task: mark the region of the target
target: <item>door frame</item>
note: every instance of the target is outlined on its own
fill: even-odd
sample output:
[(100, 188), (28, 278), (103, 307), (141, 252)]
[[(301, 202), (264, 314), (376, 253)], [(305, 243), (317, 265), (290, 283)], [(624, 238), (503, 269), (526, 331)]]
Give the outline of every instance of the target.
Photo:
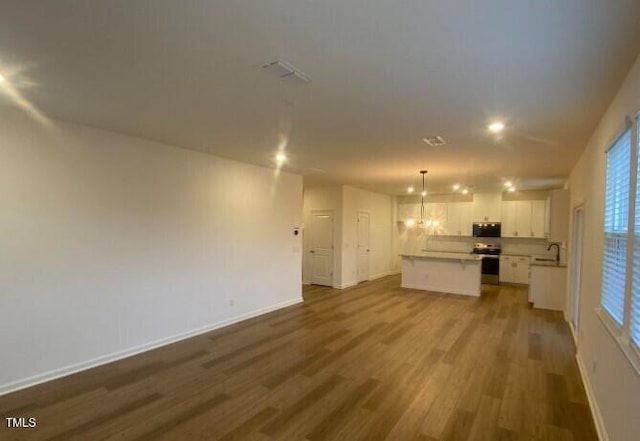
[[(371, 216), (370, 212), (364, 211), (357, 211), (356, 216), (357, 225), (356, 226), (356, 282), (359, 283), (371, 280), (370, 261), (371, 234)], [(360, 263), (359, 255), (359, 251), (360, 245), (359, 241), (360, 235), (360, 214), (366, 214), (368, 221), (368, 231), (369, 237), (368, 237), (367, 260), (367, 275), (365, 279), (360, 280), (359, 273), (360, 275), (359, 261)]]
[(569, 272), (569, 285), (567, 303), (567, 314), (566, 318), (569, 324), (575, 343), (578, 344), (578, 339), (580, 324), (580, 308), (581, 292), (582, 288), (581, 283), (583, 261), (584, 229), (585, 214), (583, 202), (573, 207), (572, 212), (571, 249), (571, 256)]
[(336, 239), (335, 228), (335, 214), (333, 209), (319, 209), (317, 210), (311, 210), (310, 228), (309, 235), (309, 247), (308, 251), (309, 261), (308, 265), (309, 271), (309, 283), (313, 285), (314, 276), (313, 272), (314, 268), (313, 259), (313, 236), (314, 220), (316, 215), (328, 215), (332, 218), (331, 227), (331, 245), (332, 249), (330, 266), (331, 268), (331, 285), (328, 286), (336, 287), (335, 273), (335, 264), (336, 260), (335, 253), (335, 243)]

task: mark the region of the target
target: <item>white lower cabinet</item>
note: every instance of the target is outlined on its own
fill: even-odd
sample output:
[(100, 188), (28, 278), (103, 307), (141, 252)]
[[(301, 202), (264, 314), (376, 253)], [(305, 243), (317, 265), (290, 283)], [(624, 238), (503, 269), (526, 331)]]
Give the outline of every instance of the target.
[(540, 308), (563, 311), (566, 301), (566, 268), (558, 266), (539, 266), (535, 265), (531, 267), (531, 280), (529, 290), (529, 300), (535, 308)]
[(500, 256), (499, 281), (501, 283), (511, 283), (527, 285), (529, 282), (530, 258), (525, 256)]

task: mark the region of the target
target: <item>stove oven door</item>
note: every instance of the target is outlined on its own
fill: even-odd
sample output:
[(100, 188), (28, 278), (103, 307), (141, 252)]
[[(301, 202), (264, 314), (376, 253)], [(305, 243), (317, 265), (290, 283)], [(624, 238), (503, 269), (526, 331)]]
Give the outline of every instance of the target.
[(499, 282), (499, 269), (500, 261), (499, 256), (495, 255), (484, 255), (482, 261), (481, 279), (481, 283), (489, 284), (493, 284), (497, 285)]

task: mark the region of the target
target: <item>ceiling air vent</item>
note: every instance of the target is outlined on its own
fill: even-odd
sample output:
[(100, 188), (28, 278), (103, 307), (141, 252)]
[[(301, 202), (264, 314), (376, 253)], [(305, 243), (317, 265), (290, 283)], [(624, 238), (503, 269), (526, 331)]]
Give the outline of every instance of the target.
[(276, 76), (287, 83), (294, 84), (305, 84), (311, 82), (310, 78), (287, 62), (280, 60), (276, 60), (263, 64), (261, 67), (264, 71)]
[(442, 136), (436, 136), (432, 137), (427, 137), (423, 138), (423, 140), (427, 145), (435, 147), (443, 146), (447, 143), (446, 142)]

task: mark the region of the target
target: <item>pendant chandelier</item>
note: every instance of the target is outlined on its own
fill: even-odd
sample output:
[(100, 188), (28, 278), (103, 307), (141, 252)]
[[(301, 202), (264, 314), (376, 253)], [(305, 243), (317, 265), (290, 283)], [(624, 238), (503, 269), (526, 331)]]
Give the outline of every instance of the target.
[(421, 201), (420, 220), (418, 221), (418, 225), (425, 226), (425, 210), (424, 199), (426, 195), (425, 180), (425, 175), (426, 175), (428, 171), (426, 170), (420, 170), (420, 174), (422, 175), (422, 182)]
[[(441, 220), (436, 217), (427, 218), (428, 214), (425, 205), (425, 198), (427, 195), (425, 178), (428, 171), (426, 170), (420, 170), (419, 172), (422, 177), (422, 182), (420, 206), (420, 216), (418, 220), (413, 218), (405, 220), (405, 226), (410, 228), (415, 226), (424, 229), (428, 229), (431, 233), (435, 233), (436, 229), (440, 228)], [(409, 193), (413, 192), (413, 186), (408, 188)]]

